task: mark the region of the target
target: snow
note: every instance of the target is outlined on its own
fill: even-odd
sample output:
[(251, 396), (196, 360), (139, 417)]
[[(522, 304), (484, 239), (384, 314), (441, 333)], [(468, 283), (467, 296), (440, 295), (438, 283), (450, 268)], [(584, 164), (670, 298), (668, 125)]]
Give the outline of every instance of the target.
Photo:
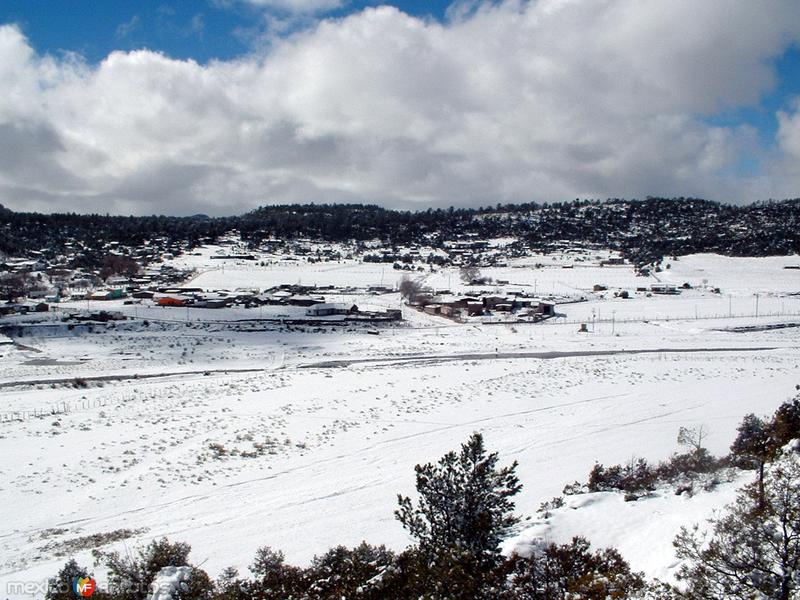
[(575, 536), (582, 536), (590, 540), (596, 548), (615, 547), (629, 562), (633, 570), (645, 572), (650, 577), (675, 584), (674, 575), (680, 563), (675, 556), (672, 541), (682, 528), (698, 524), (702, 525), (725, 506), (733, 502), (739, 487), (751, 481), (751, 474), (740, 474), (732, 480), (720, 483), (714, 491), (676, 495), (673, 488), (661, 488), (650, 496), (634, 501), (625, 501), (623, 492), (598, 492), (566, 497), (565, 506), (551, 511), (551, 516), (536, 522), (505, 542), (503, 548), (506, 554), (516, 553), (527, 557), (535, 548), (551, 543), (566, 544)]
[(191, 579), (192, 573), (192, 568), (188, 566), (173, 566), (162, 568), (157, 575), (152, 585), (152, 591), (147, 600), (173, 600), (176, 594), (183, 590), (188, 589), (188, 583)]
[[(400, 549), (411, 541), (393, 517), (397, 494), (414, 495), (414, 464), (434, 461), (479, 429), (504, 464), (517, 459), (523, 488), (517, 499), (518, 513), (536, 518), (537, 507), (575, 480), (585, 481), (595, 461), (614, 465), (637, 455), (656, 462), (675, 452), (679, 427), (707, 425), (709, 451), (724, 454), (744, 413), (769, 414), (795, 393), (800, 359), (797, 327), (736, 333), (733, 326), (800, 323), (800, 272), (782, 269), (797, 257), (761, 259), (699, 255), (682, 258), (658, 276), (665, 282), (698, 286), (674, 297), (601, 298), (589, 291), (599, 282), (631, 289), (657, 280), (635, 276), (631, 267), (587, 266), (565, 257), (575, 268), (533, 268), (549, 256), (510, 261), (508, 268), (483, 268), (484, 275), (539, 289), (586, 296), (589, 301), (557, 306), (568, 317), (539, 324), (458, 323), (403, 307), (404, 322), (395, 324), (287, 326), (258, 319), (306, 313), (303, 307), (191, 309), (92, 301), (90, 309), (119, 311), (133, 320), (70, 329), (58, 313), (3, 319), (3, 324), (39, 320), (39, 328), (0, 349), (0, 488), (5, 518), (0, 537), (0, 590), (17, 581), (40, 581), (56, 573), (66, 559), (57, 548), (76, 538), (126, 529), (138, 532), (103, 549), (125, 549), (162, 536), (192, 544), (192, 559), (215, 577), (228, 565), (246, 572), (258, 546), (269, 545), (286, 553), (287, 561), (302, 564), (336, 544), (354, 545), (364, 540)], [(533, 521), (517, 543), (543, 538), (562, 542), (580, 533), (597, 546), (615, 545), (637, 570), (668, 579), (676, 566), (670, 543), (679, 526), (699, 522), (730, 501), (740, 480), (688, 498), (667, 493), (628, 504), (612, 493), (573, 497), (545, 521)], [(403, 274), (386, 266), (356, 262), (310, 263), (279, 260), (268, 266), (210, 259), (214, 247), (173, 262), (199, 269), (193, 287), (265, 287), (298, 281), (346, 286), (394, 285)], [(365, 297), (364, 293), (326, 295), (326, 301), (400, 308), (398, 293)], [(427, 284), (463, 292), (457, 269), (422, 274)], [(578, 333), (578, 322), (591, 322), (594, 309), (594, 333)], [(75, 555), (81, 564), (92, 564), (89, 547)], [(58, 308), (85, 311), (87, 302), (74, 302)], [(721, 295), (704, 288), (703, 279), (723, 289)], [(755, 316), (755, 293), (759, 294), (759, 316)]]

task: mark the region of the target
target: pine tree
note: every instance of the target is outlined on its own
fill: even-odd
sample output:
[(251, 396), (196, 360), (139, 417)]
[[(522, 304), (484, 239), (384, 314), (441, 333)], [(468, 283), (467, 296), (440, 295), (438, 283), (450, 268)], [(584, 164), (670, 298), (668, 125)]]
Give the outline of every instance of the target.
[(800, 592), (800, 457), (793, 451), (775, 461), (765, 475), (764, 488), (764, 502), (760, 502), (757, 484), (747, 486), (724, 515), (711, 521), (712, 529), (710, 535), (701, 533), (696, 525), (693, 529), (683, 528), (674, 542), (678, 557), (687, 561), (677, 576), (688, 586), (680, 597), (708, 600), (721, 598), (747, 600), (754, 598), (789, 600)]
[(76, 578), (92, 577), (88, 570), (78, 565), (74, 559), (70, 559), (62, 568), (56, 577), (49, 579), (47, 591), (45, 597), (46, 600), (74, 600), (77, 596), (73, 588), (73, 583)]
[(753, 414), (748, 414), (743, 419), (737, 430), (738, 434), (730, 448), (731, 454), (736, 464), (743, 468), (754, 468), (758, 470), (758, 486), (759, 502), (763, 504), (764, 498), (764, 474), (766, 462), (772, 458), (777, 450), (776, 445), (770, 433), (770, 426), (762, 419)]
[(487, 454), (481, 433), (474, 433), (462, 447), (459, 455), (452, 451), (443, 456), (437, 464), (416, 465), (416, 489), (420, 496), (418, 507), (414, 505), (409, 497), (398, 496), (400, 508), (395, 512), (396, 517), (416, 540), (424, 553), (433, 555), (452, 549), (467, 553), (484, 566), (495, 565), (500, 555), (499, 546), (502, 539), (519, 520), (513, 513), (514, 505), (512, 499), (522, 488), (515, 474), (516, 460), (510, 467), (498, 468), (498, 453)]

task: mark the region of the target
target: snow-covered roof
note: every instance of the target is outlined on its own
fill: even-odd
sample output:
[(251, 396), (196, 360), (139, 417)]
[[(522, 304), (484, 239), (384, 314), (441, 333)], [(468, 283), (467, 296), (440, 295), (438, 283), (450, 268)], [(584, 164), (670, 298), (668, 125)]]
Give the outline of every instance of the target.
[(333, 310), (350, 310), (354, 306), (356, 306), (354, 302), (346, 303), (341, 302), (337, 303), (320, 303), (312, 305), (308, 310), (324, 310), (328, 309)]

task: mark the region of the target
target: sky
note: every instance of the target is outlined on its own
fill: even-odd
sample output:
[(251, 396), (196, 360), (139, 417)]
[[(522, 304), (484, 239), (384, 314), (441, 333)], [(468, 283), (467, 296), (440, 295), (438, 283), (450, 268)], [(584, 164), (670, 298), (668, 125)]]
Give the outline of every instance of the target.
[(265, 204), (301, 202), (364, 202), (402, 209), (594, 198), (699, 197), (735, 204), (800, 196), (800, 1), (733, 2), (726, 0), (481, 0), (379, 2), (340, 0), (2, 0), (0, 12), (0, 203), (13, 210), (126, 214), (238, 214)]

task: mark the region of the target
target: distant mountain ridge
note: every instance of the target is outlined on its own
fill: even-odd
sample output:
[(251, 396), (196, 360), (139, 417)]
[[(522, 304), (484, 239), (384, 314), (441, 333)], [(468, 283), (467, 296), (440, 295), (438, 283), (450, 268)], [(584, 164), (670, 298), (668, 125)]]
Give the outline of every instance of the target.
[(514, 236), (538, 250), (550, 250), (558, 243), (569, 242), (601, 245), (619, 251), (639, 265), (664, 256), (708, 252), (742, 256), (785, 255), (800, 252), (800, 198), (735, 206), (694, 198), (649, 198), (642, 200), (573, 201), (564, 203), (503, 205), (474, 209), (465, 208), (431, 209), (413, 212), (387, 209), (374, 205), (346, 204), (268, 205), (242, 215), (231, 217), (208, 217), (204, 214), (185, 217), (152, 216), (134, 217), (93, 215), (20, 213), (0, 208), (0, 252), (16, 257), (38, 252), (45, 256), (64, 254), (67, 248), (83, 247), (87, 254), (107, 252), (108, 246), (135, 247), (157, 238), (189, 248), (213, 241), (227, 232), (240, 231), (242, 238), (256, 247), (267, 239), (313, 238), (331, 241), (380, 239), (387, 245), (421, 243), (439, 247), (445, 240)]

